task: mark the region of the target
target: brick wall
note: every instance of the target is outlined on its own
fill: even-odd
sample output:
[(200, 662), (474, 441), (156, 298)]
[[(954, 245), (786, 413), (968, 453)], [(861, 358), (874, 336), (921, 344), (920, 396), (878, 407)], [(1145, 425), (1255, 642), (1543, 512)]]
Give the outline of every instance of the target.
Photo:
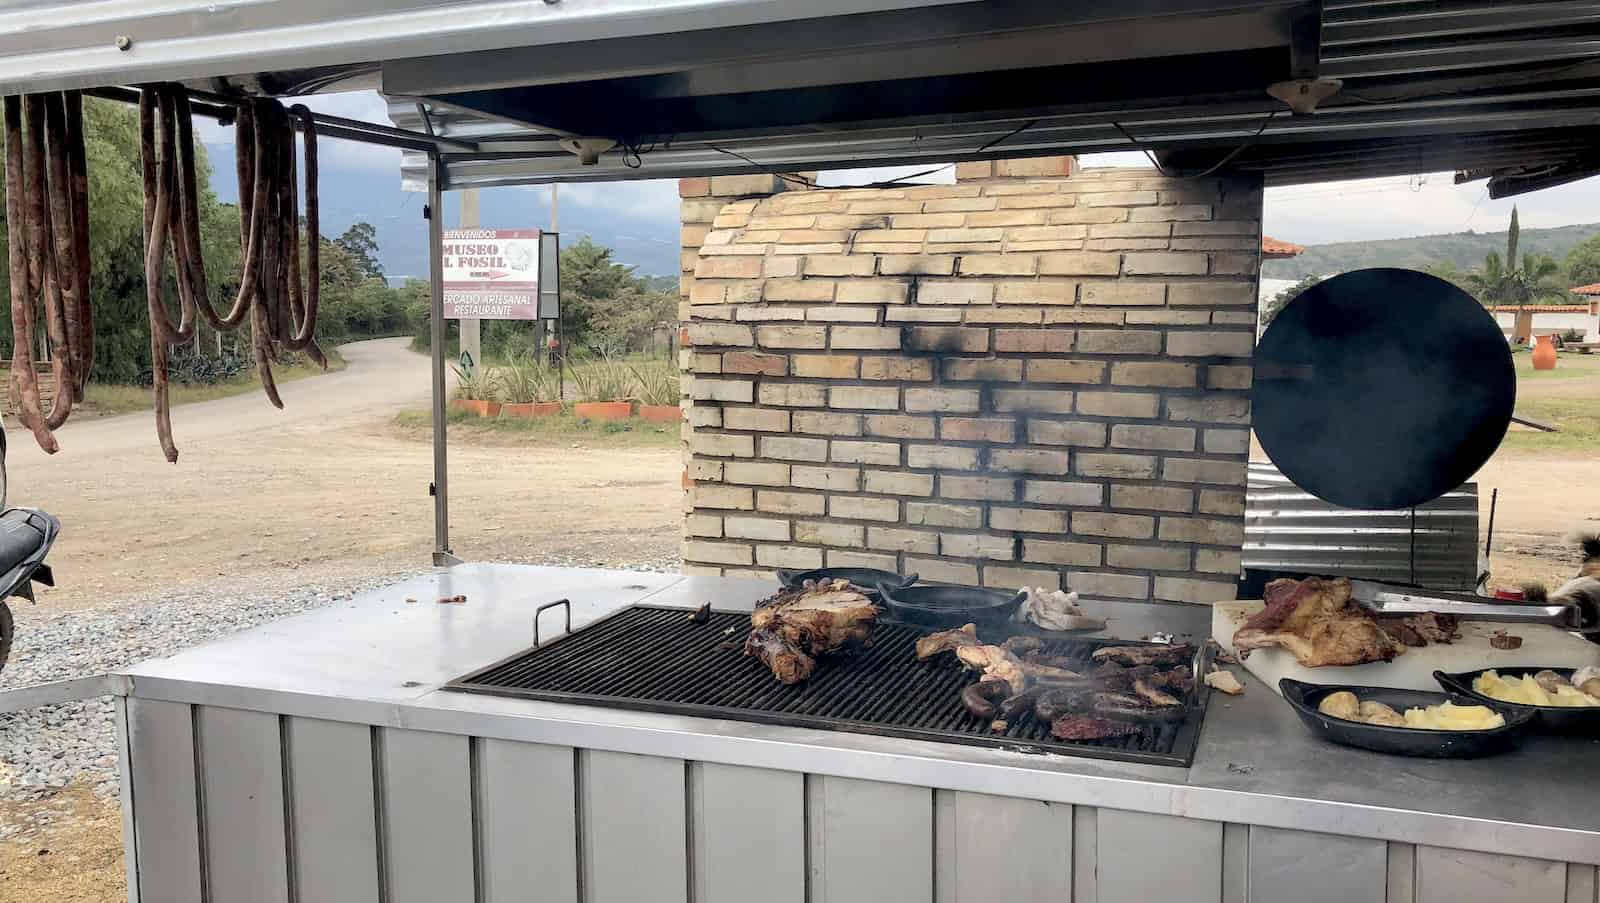
[(1242, 541), (1261, 194), (1258, 182), (1170, 180), (1146, 170), (1072, 170), (1069, 158), (961, 165), (956, 186), (800, 191), (722, 205), (700, 243), (685, 289), (686, 572), (735, 574), (827, 565), (865, 565), (919, 573), (928, 580), (1000, 587), (1062, 584), (1092, 597), (1200, 602), (1231, 597)]

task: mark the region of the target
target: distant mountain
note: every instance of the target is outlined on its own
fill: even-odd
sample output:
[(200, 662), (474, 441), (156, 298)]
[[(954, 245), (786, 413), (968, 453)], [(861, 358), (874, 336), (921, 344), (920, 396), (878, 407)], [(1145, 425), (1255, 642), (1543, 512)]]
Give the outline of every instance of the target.
[[(1446, 261), (1463, 271), (1481, 267), (1485, 256), (1491, 251), (1505, 254), (1507, 235), (1504, 231), (1491, 233), (1464, 232), (1399, 239), (1333, 243), (1307, 246), (1305, 253), (1293, 259), (1265, 261), (1262, 270), (1262, 277), (1297, 280), (1309, 275), (1329, 275), (1350, 270), (1374, 267), (1401, 267), (1420, 270)], [(1519, 241), (1520, 252), (1547, 254), (1560, 262), (1574, 246), (1600, 233), (1600, 223), (1541, 229), (1522, 228)]]
[[(320, 176), (321, 233), (334, 238), (359, 220), (375, 226), (383, 269), (390, 280), (428, 277), (427, 230), (422, 216), (425, 194), (400, 190), (399, 171), (360, 166), (336, 167), (324, 162)], [(679, 268), (679, 225), (676, 206), (666, 210), (642, 209), (625, 213), (575, 203), (563, 191), (560, 212), (560, 230), (564, 246), (588, 234), (595, 242), (614, 249), (617, 261), (634, 266), (639, 274), (669, 276), (675, 285)], [(486, 228), (537, 228), (549, 223), (546, 197), (518, 188), (484, 190), (480, 196), (480, 220)], [(231, 145), (206, 145), (212, 164), (212, 187), (221, 201), (236, 203), (237, 193)], [(459, 222), (459, 193), (446, 192), (444, 217), (448, 229)]]

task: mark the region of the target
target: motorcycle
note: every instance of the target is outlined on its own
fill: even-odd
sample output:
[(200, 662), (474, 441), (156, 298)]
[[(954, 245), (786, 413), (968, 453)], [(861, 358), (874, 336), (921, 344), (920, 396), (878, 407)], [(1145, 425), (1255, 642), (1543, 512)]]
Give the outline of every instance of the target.
[(14, 621), (6, 599), (16, 597), (35, 602), (32, 585), (36, 582), (46, 586), (54, 586), (54, 574), (45, 559), (60, 531), (60, 522), (51, 515), (38, 509), (21, 507), (9, 508), (5, 507), (7, 482), (5, 462), (7, 444), (4, 430), (0, 427), (0, 670), (6, 664), (14, 638)]

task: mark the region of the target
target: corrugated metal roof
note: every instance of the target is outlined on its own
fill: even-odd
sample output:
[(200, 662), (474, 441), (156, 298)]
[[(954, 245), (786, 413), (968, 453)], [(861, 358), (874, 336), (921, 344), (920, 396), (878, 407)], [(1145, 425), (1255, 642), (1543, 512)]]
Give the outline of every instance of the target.
[(1298, 489), (1269, 462), (1250, 462), (1248, 476), (1243, 564), (1245, 568), (1322, 575), (1344, 576), (1421, 586), (1435, 589), (1469, 591), (1477, 584), (1479, 515), (1477, 485), (1471, 482), (1414, 510), (1368, 511), (1339, 508)]

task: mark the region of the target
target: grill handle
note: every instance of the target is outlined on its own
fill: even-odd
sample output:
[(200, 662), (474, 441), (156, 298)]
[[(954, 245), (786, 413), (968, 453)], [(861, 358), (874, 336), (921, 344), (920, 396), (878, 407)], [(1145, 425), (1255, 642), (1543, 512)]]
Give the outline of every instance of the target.
[(571, 634), (571, 619), (570, 600), (565, 598), (542, 605), (536, 608), (533, 622), (534, 644), (535, 648), (542, 646), (539, 630), (540, 617), (546, 610), (560, 606), (563, 610), (565, 615), (564, 631), (563, 635)]

